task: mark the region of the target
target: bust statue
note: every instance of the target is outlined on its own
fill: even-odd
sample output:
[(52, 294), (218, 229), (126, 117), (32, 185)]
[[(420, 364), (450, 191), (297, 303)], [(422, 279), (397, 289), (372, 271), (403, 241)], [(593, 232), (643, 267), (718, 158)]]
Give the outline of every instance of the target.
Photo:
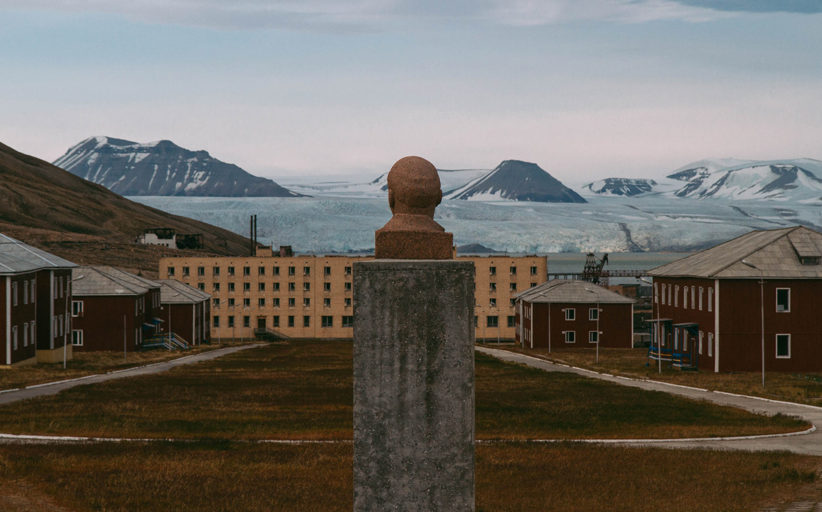
[(385, 226), (375, 232), (375, 257), (379, 259), (452, 259), (453, 234), (446, 232), (433, 218), (436, 206), (440, 204), (442, 197), (441, 184), (435, 167), (425, 159), (415, 156), (409, 156), (401, 159), (393, 165), (388, 175), (388, 200), (393, 216)]

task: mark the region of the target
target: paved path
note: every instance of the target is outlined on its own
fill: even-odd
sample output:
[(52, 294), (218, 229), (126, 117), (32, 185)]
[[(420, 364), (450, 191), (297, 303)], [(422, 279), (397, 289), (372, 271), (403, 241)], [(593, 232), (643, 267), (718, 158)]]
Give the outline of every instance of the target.
[(261, 343), (250, 344), (226, 347), (143, 366), (134, 367), (102, 374), (97, 374), (66, 380), (30, 386), (20, 389), (0, 392), (0, 405), (41, 396), (53, 395), (65, 390), (76, 386), (96, 383), (123, 378), (160, 373), (175, 367), (214, 359), (228, 354), (247, 349), (262, 346)]
[(736, 407), (756, 413), (764, 413), (769, 415), (782, 414), (801, 417), (815, 426), (801, 435), (749, 436), (734, 438), (709, 438), (686, 440), (596, 440), (600, 442), (614, 444), (649, 445), (676, 448), (714, 448), (757, 451), (764, 450), (782, 450), (802, 454), (822, 456), (822, 431), (815, 427), (822, 426), (822, 408), (813, 406), (707, 390), (656, 381), (634, 379), (606, 374), (555, 363), (542, 359), (510, 351), (477, 346), (478, 351), (505, 361), (515, 362), (547, 371), (566, 372), (647, 390), (660, 391), (698, 400), (705, 400), (721, 405)]

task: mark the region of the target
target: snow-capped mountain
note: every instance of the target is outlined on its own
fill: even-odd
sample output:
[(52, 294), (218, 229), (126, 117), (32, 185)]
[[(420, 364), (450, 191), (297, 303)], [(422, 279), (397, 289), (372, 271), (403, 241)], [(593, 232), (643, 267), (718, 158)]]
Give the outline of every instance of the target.
[(667, 178), (686, 183), (672, 192), (678, 197), (704, 198), (743, 199), (761, 199), (803, 201), (822, 201), (822, 161), (810, 159), (793, 159), (791, 160), (757, 161), (738, 161), (728, 165), (721, 161), (702, 161), (693, 163), (676, 170)]
[(581, 203), (587, 202), (581, 196), (561, 183), (536, 164), (515, 160), (505, 160), (490, 172), (452, 191), (446, 191), (445, 198), (479, 201), (491, 201), (508, 200), (519, 201)]
[(652, 179), (613, 178), (607, 178), (586, 184), (584, 188), (594, 193), (604, 195), (629, 197), (647, 193), (653, 191), (658, 182)]
[(301, 195), (286, 189), (269, 179), (254, 176), (235, 165), (226, 163), (214, 158), (205, 151), (192, 151), (182, 148), (167, 140), (148, 143), (140, 143), (108, 137), (91, 137), (80, 142), (55, 161), (55, 165), (89, 181), (99, 184), (121, 195), (137, 196), (146, 195), (169, 196), (270, 197), (297, 197)]

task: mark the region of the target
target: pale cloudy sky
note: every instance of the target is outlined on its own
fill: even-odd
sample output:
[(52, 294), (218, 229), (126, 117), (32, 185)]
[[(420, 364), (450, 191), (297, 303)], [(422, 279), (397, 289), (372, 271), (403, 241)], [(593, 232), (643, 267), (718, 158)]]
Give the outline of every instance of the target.
[(508, 157), (536, 162), (563, 181), (576, 182), (608, 176), (659, 176), (693, 160), (709, 157), (756, 158), (822, 157), (822, 0), (273, 0), (0, 0), (0, 142), (50, 161), (80, 140), (96, 134), (140, 141), (168, 139), (191, 149), (204, 149), (255, 174), (281, 179), (294, 176), (361, 173), (375, 176), (407, 153), (424, 156), (441, 168), (491, 168)]

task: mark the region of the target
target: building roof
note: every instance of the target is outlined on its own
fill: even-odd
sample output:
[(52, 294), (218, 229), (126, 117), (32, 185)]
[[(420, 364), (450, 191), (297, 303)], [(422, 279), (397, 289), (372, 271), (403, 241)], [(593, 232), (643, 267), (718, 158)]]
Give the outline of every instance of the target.
[(822, 279), (822, 234), (803, 226), (795, 226), (781, 229), (754, 231), (700, 252), (650, 270), (649, 275), (655, 277), (687, 277), (743, 279), (761, 278), (788, 279)]
[(77, 296), (138, 296), (160, 287), (158, 283), (109, 266), (83, 266), (72, 269), (72, 295)]
[(165, 279), (156, 281), (161, 287), (161, 304), (188, 304), (199, 303), (210, 299), (211, 295), (205, 292), (181, 282), (171, 279)]
[(44, 269), (66, 269), (76, 267), (75, 263), (69, 261), (24, 243), (8, 236), (0, 233), (0, 275), (6, 275), (29, 272)]
[(518, 294), (515, 298), (531, 303), (616, 303), (633, 304), (634, 300), (587, 281), (554, 279), (543, 283)]

